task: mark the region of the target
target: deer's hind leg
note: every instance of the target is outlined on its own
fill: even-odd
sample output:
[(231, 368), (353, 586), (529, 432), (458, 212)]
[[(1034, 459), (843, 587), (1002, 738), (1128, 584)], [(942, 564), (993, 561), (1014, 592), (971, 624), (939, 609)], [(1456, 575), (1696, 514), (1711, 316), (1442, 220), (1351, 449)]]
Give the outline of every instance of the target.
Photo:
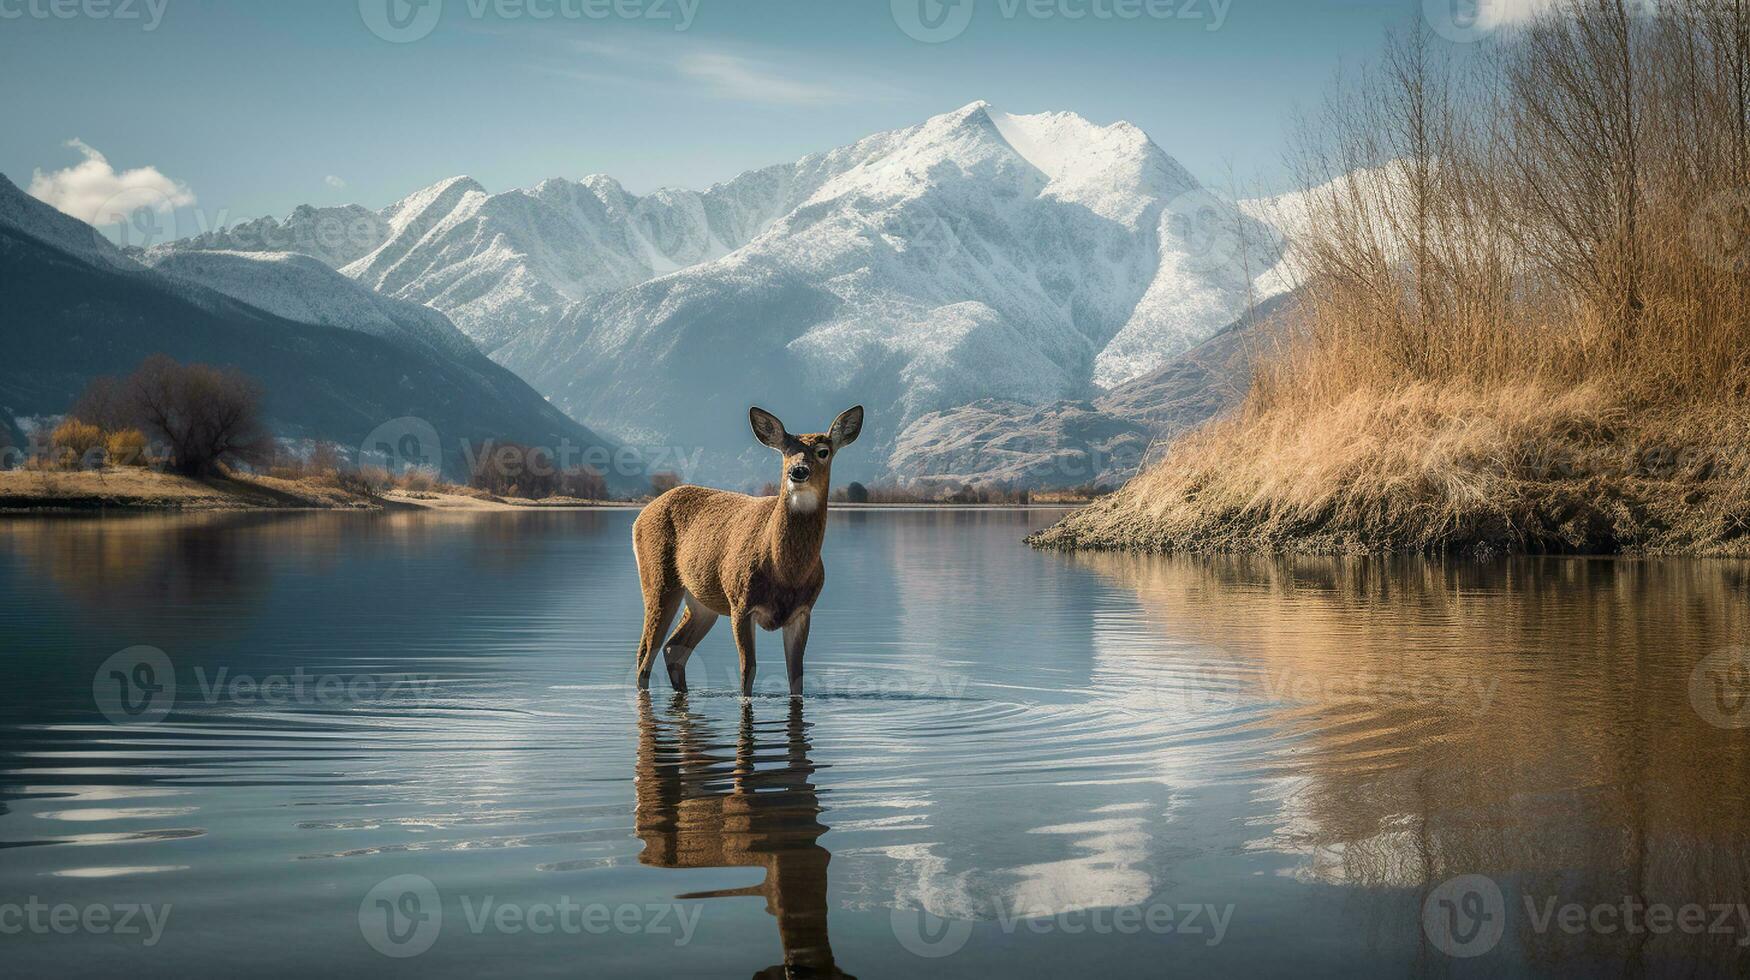
[(679, 623), (663, 647), (665, 665), (673, 690), (684, 693), (687, 689), (685, 666), (695, 648), (713, 626), (720, 615), (701, 604), (688, 593), (683, 592), (684, 608)]
[(647, 690), (653, 661), (664, 633), (674, 618), (682, 599), (684, 591), (679, 582), (645, 581), (643, 588), (645, 613), (643, 631), (637, 657), (637, 685), (640, 690)]

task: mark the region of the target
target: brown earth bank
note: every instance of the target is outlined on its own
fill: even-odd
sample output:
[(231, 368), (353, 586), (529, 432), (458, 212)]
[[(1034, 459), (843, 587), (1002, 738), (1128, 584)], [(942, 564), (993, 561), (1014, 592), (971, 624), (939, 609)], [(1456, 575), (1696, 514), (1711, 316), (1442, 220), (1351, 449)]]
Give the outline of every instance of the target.
[(424, 490), (393, 489), (367, 496), (319, 479), (286, 479), (262, 475), (233, 474), (201, 480), (142, 468), (116, 467), (99, 470), (58, 471), (38, 470), (0, 470), (0, 513), (91, 511), (381, 510), (410, 509), (486, 511), (536, 508), (605, 506), (600, 502), (568, 498), (548, 498), (540, 501), (495, 496), (476, 491), (456, 492), (459, 488)]
[(1317, 412), (1254, 410), (1221, 420), (1178, 441), (1162, 462), (1116, 492), (1027, 539), (1036, 547), (1064, 550), (1134, 550), (1155, 552), (1337, 554), (1412, 552), (1486, 557), (1514, 553), (1750, 555), (1750, 407), (1725, 405), (1641, 406), (1601, 388), (1558, 390), (1528, 385), (1487, 391), (1418, 387), (1385, 394), (1361, 392)]
[[(564, 496), (533, 499), (495, 495), (481, 490), (437, 483), (427, 487), (393, 487), (364, 494), (320, 477), (291, 479), (264, 475), (233, 473), (208, 479), (198, 479), (137, 467), (111, 467), (100, 470), (0, 470), (0, 515), (68, 512), (119, 511), (424, 510), (454, 513), (642, 506), (642, 501), (595, 500)], [(1031, 504), (912, 501), (865, 503), (833, 502), (832, 507), (853, 510), (937, 508), (966, 509), (1060, 509), (1085, 503), (1087, 499), (1067, 494), (1041, 494)]]

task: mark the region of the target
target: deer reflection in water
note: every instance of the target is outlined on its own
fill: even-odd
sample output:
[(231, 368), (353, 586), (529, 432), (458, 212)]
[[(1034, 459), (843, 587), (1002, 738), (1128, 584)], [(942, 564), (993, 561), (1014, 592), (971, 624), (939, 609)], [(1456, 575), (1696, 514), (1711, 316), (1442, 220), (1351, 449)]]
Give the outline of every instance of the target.
[(668, 868), (765, 868), (765, 880), (754, 886), (678, 895), (679, 900), (763, 895), (767, 912), (777, 918), (784, 963), (759, 972), (758, 977), (849, 977), (835, 966), (828, 936), (827, 907), (829, 852), (818, 841), (828, 829), (819, 819), (821, 813), (802, 702), (792, 698), (781, 733), (755, 724), (752, 701), (741, 703), (738, 733), (731, 745), (708, 718), (688, 709), (685, 694), (675, 694), (666, 713), (658, 714), (646, 693), (639, 696), (639, 738), (636, 769), (636, 834), (644, 844), (639, 863)]

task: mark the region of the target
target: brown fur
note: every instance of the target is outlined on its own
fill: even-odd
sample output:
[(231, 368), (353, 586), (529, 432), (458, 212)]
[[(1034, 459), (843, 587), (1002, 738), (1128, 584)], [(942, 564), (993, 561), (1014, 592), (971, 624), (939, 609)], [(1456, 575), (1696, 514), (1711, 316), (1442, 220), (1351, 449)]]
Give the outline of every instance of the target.
[[(637, 655), (639, 688), (646, 687), (663, 632), (689, 594), (693, 601), (663, 649), (674, 689), (686, 690), (684, 669), (687, 658), (720, 614), (729, 618), (739, 655), (743, 695), (751, 694), (756, 666), (752, 627), (786, 630), (786, 660), (792, 696), (801, 694), (802, 663), (812, 607), (826, 580), (819, 553), (824, 537), (832, 460), (860, 431), (862, 411), (858, 406), (841, 415), (830, 432), (790, 436), (776, 418), (756, 408), (750, 413), (757, 437), (783, 455), (779, 496), (760, 497), (696, 486), (674, 487), (647, 506), (633, 524), (633, 539), (645, 608), (644, 628)], [(797, 465), (809, 468), (808, 479), (797, 485), (788, 476)], [(813, 496), (813, 508), (802, 507), (809, 494)]]

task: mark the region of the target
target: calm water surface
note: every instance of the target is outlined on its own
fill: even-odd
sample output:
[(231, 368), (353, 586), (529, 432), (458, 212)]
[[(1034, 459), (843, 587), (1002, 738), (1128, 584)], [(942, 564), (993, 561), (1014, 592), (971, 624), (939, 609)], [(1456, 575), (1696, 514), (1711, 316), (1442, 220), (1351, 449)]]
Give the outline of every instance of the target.
[(240, 515), (0, 522), (0, 971), (14, 975), (726, 976), (1275, 975), (1742, 975), (1750, 961), (1750, 757), (1745, 563), (1535, 559), (1485, 566), (1412, 562), (1167, 559), (1036, 554), (1019, 541), (1053, 512), (864, 512), (833, 515), (803, 702), (786, 698), (779, 637), (761, 633), (761, 697), (736, 697), (732, 639), (721, 625), (692, 658), (690, 696), (631, 690), (641, 611), (625, 511), (488, 515)]

